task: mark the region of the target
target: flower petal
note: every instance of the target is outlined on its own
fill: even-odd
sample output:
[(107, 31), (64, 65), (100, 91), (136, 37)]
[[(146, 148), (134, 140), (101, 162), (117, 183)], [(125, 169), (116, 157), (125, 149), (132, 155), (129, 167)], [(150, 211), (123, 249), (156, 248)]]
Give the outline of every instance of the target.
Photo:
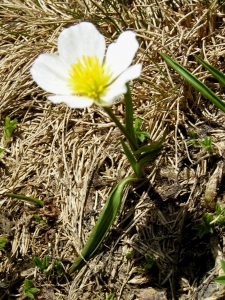
[(49, 96), (47, 97), (48, 99), (49, 100), (56, 104), (57, 103), (63, 103), (67, 104), (70, 108), (82, 108), (89, 107), (93, 104), (93, 100), (90, 100), (92, 99), (81, 96), (67, 96), (55, 95), (53, 96)]
[(100, 99), (109, 105), (113, 103), (115, 101), (123, 94), (127, 92), (127, 90), (126, 83), (130, 80), (132, 80), (140, 76), (141, 72), (141, 69), (142, 65), (140, 64), (135, 64), (137, 65), (133, 65), (128, 68), (109, 86), (106, 96), (102, 97), (102, 99)]
[(33, 79), (40, 87), (48, 92), (52, 93), (68, 95), (71, 95), (72, 93), (68, 86), (68, 71), (65, 65), (60, 59), (58, 55), (46, 53), (47, 54), (42, 54), (38, 56), (33, 65), (30, 71), (32, 75)]
[(105, 39), (103, 35), (99, 33), (99, 32), (94, 25), (88, 22), (82, 22), (81, 24), (75, 25), (63, 30), (58, 39), (58, 49), (60, 57), (67, 63), (70, 65), (75, 63), (77, 59), (83, 56), (97, 56), (100, 63), (102, 63), (104, 56), (106, 44), (105, 46)]
[(106, 66), (110, 66), (110, 70), (113, 74), (113, 78), (116, 78), (118, 76), (129, 67), (137, 50), (139, 46), (138, 42), (135, 36), (135, 33), (131, 31), (126, 31), (122, 33), (121, 33), (116, 42), (109, 45), (106, 55), (105, 62), (106, 62)]

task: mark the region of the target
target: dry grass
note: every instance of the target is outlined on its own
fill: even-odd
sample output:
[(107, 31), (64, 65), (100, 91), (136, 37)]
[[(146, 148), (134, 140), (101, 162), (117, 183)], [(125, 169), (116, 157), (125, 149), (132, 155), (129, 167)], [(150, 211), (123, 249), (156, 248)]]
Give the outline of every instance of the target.
[[(6, 149), (0, 164), (0, 204), (1, 208), (0, 235), (8, 237), (10, 242), (0, 252), (0, 299), (19, 299), (24, 278), (29, 278), (41, 290), (36, 299), (105, 299), (113, 292), (117, 299), (189, 299), (203, 299), (204, 286), (212, 280), (214, 261), (218, 255), (213, 255), (217, 246), (223, 247), (224, 231), (212, 237), (217, 241), (212, 244), (212, 238), (199, 239), (191, 228), (206, 209), (204, 199), (205, 186), (219, 161), (223, 160), (225, 147), (224, 134), (224, 115), (207, 102), (164, 63), (159, 53), (164, 52), (175, 58), (224, 98), (224, 90), (194, 60), (194, 54), (200, 55), (220, 70), (225, 71), (225, 32), (224, 25), (225, 11), (223, 1), (215, 1), (210, 7), (207, 1), (184, 0), (104, 1), (76, 1), (68, 0), (57, 2), (50, 0), (2, 0), (0, 6), (0, 93), (1, 147)], [(108, 43), (116, 39), (120, 31), (131, 29), (136, 32), (141, 46), (134, 61), (143, 63), (142, 77), (132, 84), (135, 114), (143, 118), (145, 130), (150, 132), (152, 140), (157, 140), (166, 126), (169, 134), (163, 150), (156, 160), (147, 166), (148, 180), (143, 186), (130, 186), (127, 190), (120, 213), (97, 255), (82, 270), (70, 277), (67, 272), (75, 258), (80, 252), (103, 206), (112, 187), (131, 170), (118, 141), (120, 133), (99, 106), (81, 110), (69, 109), (64, 105), (53, 105), (46, 99), (46, 95), (32, 80), (29, 70), (36, 56), (41, 53), (57, 51), (57, 37), (63, 28), (87, 19), (94, 23), (107, 38)], [(197, 132), (200, 138), (209, 135), (213, 137), (214, 154), (210, 157), (203, 148), (187, 146), (186, 141), (190, 130)], [(49, 256), (51, 275), (48, 279), (33, 267), (32, 256)], [(2, 134), (5, 116), (18, 119), (18, 127), (12, 140), (6, 143)], [(45, 204), (43, 209), (4, 196), (10, 192), (35, 197), (43, 200)], [(147, 274), (138, 272), (138, 268), (146, 266), (145, 254), (156, 259), (156, 267)], [(62, 277), (57, 277), (52, 268), (55, 259), (61, 261), (66, 272)], [(123, 121), (124, 107), (122, 99), (112, 107), (117, 115)], [(47, 223), (39, 225), (32, 216), (37, 212)], [(224, 199), (222, 184), (218, 188), (218, 200)], [(149, 287), (158, 287), (161, 291), (150, 291)], [(129, 260), (125, 255), (130, 252), (134, 253)], [(209, 266), (205, 267), (206, 260)]]

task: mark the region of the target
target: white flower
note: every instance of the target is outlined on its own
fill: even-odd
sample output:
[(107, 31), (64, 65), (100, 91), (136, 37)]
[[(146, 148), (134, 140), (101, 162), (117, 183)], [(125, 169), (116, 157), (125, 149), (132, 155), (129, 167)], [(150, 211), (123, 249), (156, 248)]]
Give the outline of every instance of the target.
[(140, 76), (141, 70), (141, 64), (130, 65), (139, 46), (133, 31), (126, 31), (120, 34), (117, 42), (110, 44), (105, 55), (105, 51), (106, 46), (104, 36), (100, 34), (93, 24), (86, 22), (81, 23), (63, 30), (58, 39), (58, 54), (40, 54), (31, 68), (31, 73), (34, 80), (41, 88), (56, 95), (48, 96), (48, 99), (55, 103), (65, 102), (70, 108), (82, 108), (91, 106), (93, 102), (101, 106), (109, 106), (123, 94), (127, 91), (126, 83), (130, 80), (134, 79)]

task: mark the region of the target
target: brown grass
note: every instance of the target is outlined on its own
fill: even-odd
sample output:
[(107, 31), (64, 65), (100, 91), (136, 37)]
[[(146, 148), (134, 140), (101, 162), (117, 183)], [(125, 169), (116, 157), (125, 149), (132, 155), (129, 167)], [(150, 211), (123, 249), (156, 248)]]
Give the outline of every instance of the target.
[[(225, 67), (224, 57), (225, 53), (224, 5), (216, 1), (209, 6), (206, 1), (185, 0), (131, 1), (95, 1), (9, 0), (2, 0), (0, 7), (0, 92), (1, 148), (6, 148), (0, 163), (0, 216), (0, 236), (8, 237), (9, 243), (0, 252), (0, 299), (21, 299), (22, 283), (27, 277), (41, 290), (36, 299), (106, 299), (113, 292), (117, 299), (204, 299), (208, 291), (205, 284), (212, 283), (212, 274), (218, 275), (218, 252), (223, 245), (224, 234), (222, 230), (213, 236), (214, 244), (209, 236), (199, 239), (191, 228), (206, 209), (204, 201), (205, 185), (224, 156), (224, 115), (197, 93), (166, 65), (159, 53), (164, 52), (176, 59), (191, 71), (224, 99), (224, 89), (193, 59), (195, 54), (200, 55), (224, 73)], [(158, 140), (166, 126), (169, 134), (158, 158), (147, 166), (148, 180), (141, 186), (131, 186), (127, 188), (121, 210), (114, 225), (97, 254), (84, 268), (72, 276), (68, 275), (68, 269), (81, 250), (94, 225), (112, 187), (123, 177), (132, 172), (119, 143), (120, 133), (101, 108), (94, 106), (89, 109), (77, 110), (68, 108), (64, 105), (54, 105), (46, 100), (46, 94), (32, 80), (29, 70), (34, 60), (42, 52), (57, 52), (57, 37), (63, 28), (87, 19), (94, 23), (107, 38), (107, 44), (114, 40), (122, 30), (130, 29), (136, 32), (140, 46), (134, 62), (143, 62), (142, 77), (131, 84), (136, 116), (140, 116), (144, 119), (143, 128), (149, 132), (153, 141)], [(213, 137), (214, 154), (210, 156), (203, 148), (188, 146), (186, 142), (190, 130), (195, 131), (202, 139), (206, 134)], [(40, 209), (28, 203), (6, 197), (5, 193), (17, 193), (42, 199), (45, 203), (44, 208)], [(4, 138), (4, 120), (6, 116), (18, 119), (18, 127), (11, 141), (7, 143)], [(42, 257), (48, 255), (51, 274), (48, 278), (35, 268), (31, 258), (35, 256)], [(146, 264), (146, 254), (156, 260), (155, 268), (148, 272), (139, 272)], [(53, 264), (57, 258), (62, 264), (66, 274), (60, 277), (53, 273)], [(121, 122), (124, 116), (123, 99), (112, 107)], [(220, 182), (216, 185), (217, 200), (222, 200), (224, 192)], [(32, 216), (35, 212), (45, 220), (46, 224), (38, 224)], [(132, 251), (131, 259), (125, 256)], [(204, 267), (207, 261), (210, 267)]]

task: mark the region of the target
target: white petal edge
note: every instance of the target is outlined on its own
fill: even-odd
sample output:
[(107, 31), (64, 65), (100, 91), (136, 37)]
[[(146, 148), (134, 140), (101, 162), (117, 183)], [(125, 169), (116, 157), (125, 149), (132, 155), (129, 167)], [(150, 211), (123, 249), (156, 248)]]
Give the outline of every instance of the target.
[(32, 75), (33, 79), (40, 87), (48, 92), (58, 94), (71, 95), (72, 93), (68, 86), (68, 70), (64, 64), (60, 59), (58, 55), (46, 53), (47, 54), (42, 54), (38, 56), (31, 67), (30, 71)]
[(82, 23), (75, 25), (63, 30), (60, 34), (58, 40), (58, 49), (60, 57), (62, 58), (64, 62), (70, 65), (75, 63), (77, 59), (83, 56), (94, 56), (98, 57), (100, 63), (102, 63), (104, 57), (106, 45), (104, 36), (100, 33), (92, 23), (86, 22), (82, 22)]
[(90, 100), (92, 99), (81, 96), (69, 96), (56, 95), (52, 96), (48, 96), (47, 99), (56, 104), (59, 103), (64, 103), (71, 108), (82, 108), (89, 107), (93, 104), (93, 100)]
[(115, 78), (128, 68), (131, 64), (135, 54), (139, 46), (135, 33), (131, 31), (126, 31), (122, 33), (121, 33), (116, 42), (109, 45), (106, 55), (105, 62), (106, 62), (106, 66), (110, 66), (110, 70), (113, 74), (113, 78)]
[(123, 94), (127, 92), (127, 90), (126, 83), (129, 81), (139, 77), (141, 73), (142, 64), (137, 64), (131, 66), (125, 71), (109, 86), (106, 96), (102, 97), (101, 101), (102, 100), (108, 105), (112, 104), (115, 101)]

